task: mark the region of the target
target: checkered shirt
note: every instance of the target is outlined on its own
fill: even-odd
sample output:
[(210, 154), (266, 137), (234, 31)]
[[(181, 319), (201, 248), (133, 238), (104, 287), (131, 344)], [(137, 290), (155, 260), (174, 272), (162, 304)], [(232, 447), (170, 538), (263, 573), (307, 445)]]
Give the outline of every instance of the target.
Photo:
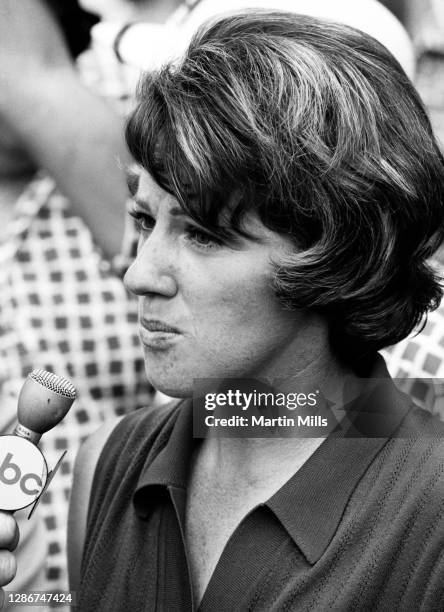
[(381, 352), (386, 360), (389, 371), (398, 386), (404, 391), (410, 394), (416, 403), (438, 415), (444, 420), (444, 302), (440, 307), (429, 314), (426, 326), (418, 335), (412, 334), (409, 338)]
[(76, 385), (78, 397), (67, 417), (55, 428), (42, 437), (41, 448), (51, 470), (65, 449), (68, 453), (36, 512), (43, 518), (47, 528), (48, 552), (46, 566), (47, 590), (67, 589), (66, 550), (66, 530), (69, 492), (71, 488), (73, 463), (80, 443), (110, 417), (126, 413), (150, 402), (153, 393), (146, 380), (142, 355), (137, 332), (137, 301), (126, 292), (122, 283), (94, 245), (91, 234), (81, 219), (73, 214), (66, 199), (59, 194), (50, 178), (39, 177), (29, 187), (16, 204), (15, 217), (8, 227), (9, 235), (0, 245), (0, 432), (10, 432), (16, 419), (18, 393), (26, 375), (34, 368), (45, 369), (70, 379)]

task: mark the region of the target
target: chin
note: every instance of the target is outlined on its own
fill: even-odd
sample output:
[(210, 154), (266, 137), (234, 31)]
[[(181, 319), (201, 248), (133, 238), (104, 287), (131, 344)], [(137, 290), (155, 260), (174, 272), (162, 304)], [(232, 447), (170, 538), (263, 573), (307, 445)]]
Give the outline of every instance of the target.
[(172, 398), (177, 398), (184, 399), (182, 398), (192, 397), (193, 393), (193, 385), (192, 381), (185, 381), (178, 379), (174, 379), (174, 377), (169, 377), (157, 375), (147, 369), (147, 377), (149, 382), (155, 389), (163, 394)]
[(192, 390), (184, 390), (175, 386), (163, 385), (155, 384), (151, 383), (156, 390), (166, 396), (173, 398), (182, 399), (192, 397), (193, 393)]

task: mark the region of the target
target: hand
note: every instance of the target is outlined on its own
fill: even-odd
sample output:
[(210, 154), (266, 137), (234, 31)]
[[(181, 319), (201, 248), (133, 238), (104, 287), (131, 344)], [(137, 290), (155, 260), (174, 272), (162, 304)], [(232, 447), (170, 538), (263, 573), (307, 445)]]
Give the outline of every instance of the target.
[(12, 514), (0, 510), (0, 609), (4, 604), (4, 592), (2, 587), (12, 581), (16, 572), (16, 563), (15, 558), (11, 551), (15, 549), (17, 545), (19, 537), (19, 532), (17, 524)]
[(63, 36), (55, 19), (46, 5), (40, 0), (0, 0), (0, 110), (6, 112), (8, 104), (14, 103), (15, 96), (23, 95), (23, 90), (32, 87), (37, 87), (40, 78), (55, 70), (66, 69), (72, 69), (72, 63)]

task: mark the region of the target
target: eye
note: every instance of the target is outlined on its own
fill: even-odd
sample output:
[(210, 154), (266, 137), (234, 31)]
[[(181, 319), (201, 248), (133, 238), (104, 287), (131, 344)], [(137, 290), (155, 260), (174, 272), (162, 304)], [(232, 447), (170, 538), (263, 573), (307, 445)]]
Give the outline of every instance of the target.
[(150, 231), (154, 228), (155, 224), (155, 219), (151, 216), (145, 213), (143, 213), (133, 209), (129, 211), (129, 215), (134, 219), (137, 226), (140, 231)]
[(222, 245), (222, 242), (210, 234), (196, 227), (192, 226), (188, 226), (187, 231), (187, 239), (200, 248), (207, 249), (216, 248)]

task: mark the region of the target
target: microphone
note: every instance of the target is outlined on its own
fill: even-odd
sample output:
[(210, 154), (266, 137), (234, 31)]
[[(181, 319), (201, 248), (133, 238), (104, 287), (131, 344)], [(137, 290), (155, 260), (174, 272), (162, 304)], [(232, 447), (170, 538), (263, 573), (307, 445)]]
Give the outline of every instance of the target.
[(53, 470), (49, 474), (45, 458), (37, 446), (43, 434), (58, 424), (66, 415), (76, 396), (75, 388), (70, 381), (43, 370), (33, 370), (28, 376), (20, 392), (18, 400), (18, 420), (12, 434), (0, 436), (0, 509), (10, 511), (19, 510), (36, 502), (30, 515), (34, 511), (42, 493), (48, 486), (60, 466), (64, 453)]
[(74, 385), (66, 379), (43, 370), (33, 370), (28, 376), (20, 392), (18, 400), (18, 422), (12, 434), (27, 439), (37, 446), (42, 435), (54, 427), (65, 417), (76, 397), (76, 391)]

